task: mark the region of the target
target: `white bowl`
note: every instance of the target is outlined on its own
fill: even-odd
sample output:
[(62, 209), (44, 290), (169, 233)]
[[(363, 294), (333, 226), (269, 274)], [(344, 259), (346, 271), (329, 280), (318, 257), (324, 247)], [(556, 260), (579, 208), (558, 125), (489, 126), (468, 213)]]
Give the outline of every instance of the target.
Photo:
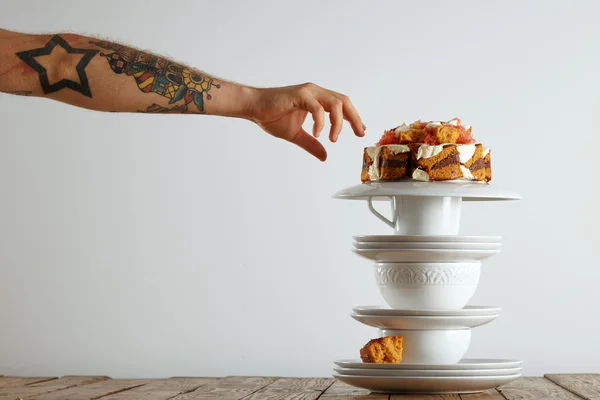
[(467, 352), (471, 341), (471, 329), (453, 330), (388, 330), (382, 329), (379, 336), (403, 336), (403, 351), (401, 363), (420, 364), (454, 364), (459, 362)]
[(427, 310), (458, 310), (463, 308), (473, 296), (479, 283), (481, 264), (479, 260), (469, 262), (453, 262), (449, 263), (439, 262), (395, 263), (375, 263), (375, 279), (381, 294), (385, 301), (391, 308), (400, 309)]

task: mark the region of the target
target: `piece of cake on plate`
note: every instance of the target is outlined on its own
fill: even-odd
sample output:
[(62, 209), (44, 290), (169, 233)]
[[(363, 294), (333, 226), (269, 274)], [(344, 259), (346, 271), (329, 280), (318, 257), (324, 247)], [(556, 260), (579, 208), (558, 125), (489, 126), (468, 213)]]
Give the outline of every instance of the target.
[(387, 336), (371, 340), (361, 348), (360, 353), (361, 360), (366, 363), (398, 363), (402, 360), (403, 342), (403, 336)]
[(360, 180), (364, 183), (374, 181), (389, 181), (409, 179), (421, 181), (469, 181), (488, 182), (492, 179), (491, 164), (491, 154), (490, 150), (474, 140), (471, 133), (472, 127), (462, 125), (460, 119), (456, 118), (447, 122), (435, 121), (423, 122), (419, 120), (409, 125), (404, 124), (393, 129), (385, 131), (377, 145), (365, 148), (363, 154), (363, 166)]

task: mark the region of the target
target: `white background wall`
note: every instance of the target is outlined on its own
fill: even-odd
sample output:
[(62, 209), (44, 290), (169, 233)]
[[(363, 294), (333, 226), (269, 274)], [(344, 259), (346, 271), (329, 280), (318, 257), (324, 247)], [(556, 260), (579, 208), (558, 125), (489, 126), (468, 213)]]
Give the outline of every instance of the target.
[(600, 79), (598, 2), (520, 1), (487, 2), (329, 1), (40, 1), (4, 0), (0, 14), (0, 27), (35, 32), (76, 32), (105, 37), (164, 54), (225, 78), (257, 86), (277, 86), (311, 81), (350, 95), (369, 128), (367, 138), (356, 139), (346, 126), (338, 144), (326, 144), (330, 159), (323, 165), (291, 145), (275, 140), (245, 121), (203, 116), (100, 114), (40, 99), (0, 96), (0, 373), (37, 375), (106, 374), (115, 377), (252, 374), (300, 376), (330, 375), (333, 359), (358, 357), (358, 349), (377, 332), (348, 317), (352, 305), (382, 304), (369, 262), (351, 254), (351, 235), (389, 232), (361, 203), (332, 200), (333, 192), (359, 182), (362, 148), (375, 142), (383, 130), (408, 120), (461, 118), (474, 127), (475, 137), (493, 149), (494, 183), (519, 191), (526, 200), (514, 203), (466, 204), (462, 232), (504, 236), (503, 253), (485, 262), (481, 284), (471, 304), (502, 306), (501, 318), (475, 330), (468, 356), (524, 359), (524, 373), (599, 372), (600, 342), (597, 338), (600, 270), (595, 252), (600, 239), (597, 189), (599, 136), (596, 117)]

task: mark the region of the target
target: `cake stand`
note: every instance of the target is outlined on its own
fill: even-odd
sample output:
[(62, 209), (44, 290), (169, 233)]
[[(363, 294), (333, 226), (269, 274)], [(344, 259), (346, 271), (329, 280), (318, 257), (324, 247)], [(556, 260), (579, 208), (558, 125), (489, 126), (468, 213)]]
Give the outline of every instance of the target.
[(493, 201), (520, 200), (521, 196), (509, 190), (490, 184), (470, 182), (459, 182), (453, 181), (439, 182), (426, 182), (407, 180), (408, 181), (378, 182), (373, 182), (355, 185), (339, 191), (333, 197), (339, 199), (362, 200), (367, 200), (371, 197), (383, 197), (398, 196), (417, 197), (421, 196), (430, 197), (459, 197), (466, 201)]
[[(352, 186), (337, 192), (333, 197), (337, 199), (366, 201), (368, 209), (380, 220), (392, 229), (392, 235), (362, 236), (355, 237), (355, 253), (374, 262), (377, 283), (385, 301), (391, 308), (383, 311), (367, 307), (355, 307), (352, 316), (356, 321), (378, 329), (378, 337), (394, 335), (404, 337), (403, 361), (398, 364), (380, 364), (364, 363), (360, 360), (345, 360), (346, 367), (340, 368), (340, 361), (336, 361), (334, 377), (351, 385), (382, 393), (476, 393), (502, 385), (520, 377), (522, 360), (508, 360), (512, 367), (506, 368), (507, 360), (471, 360), (472, 369), (466, 369), (464, 356), (470, 344), (471, 329), (494, 320), (499, 309), (490, 307), (474, 307), (484, 315), (479, 316), (467, 315), (473, 312), (474, 306), (466, 306), (478, 284), (482, 260), (499, 252), (500, 237), (459, 236), (462, 202), (481, 201), (491, 202), (521, 200), (520, 196), (512, 191), (486, 183), (464, 182), (422, 182), (407, 180), (390, 182), (374, 182)], [(376, 201), (388, 201), (391, 208), (390, 219), (375, 208)]]
[[(520, 200), (521, 196), (511, 191), (485, 183), (457, 182), (421, 182), (408, 180), (391, 182), (373, 182), (351, 186), (336, 193), (333, 197), (337, 199), (366, 201), (369, 209), (376, 217), (394, 229), (394, 235), (457, 235), (459, 231), (462, 202), (481, 201), (501, 201)], [(388, 219), (375, 209), (373, 202), (380, 200), (389, 201), (392, 209), (392, 219)]]

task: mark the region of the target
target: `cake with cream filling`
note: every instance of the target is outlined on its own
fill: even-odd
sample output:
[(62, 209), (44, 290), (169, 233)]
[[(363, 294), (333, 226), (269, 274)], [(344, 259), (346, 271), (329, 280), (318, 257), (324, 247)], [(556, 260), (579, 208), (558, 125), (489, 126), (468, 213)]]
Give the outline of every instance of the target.
[(474, 140), (471, 133), (472, 127), (462, 125), (460, 119), (456, 118), (447, 122), (435, 121), (424, 122), (419, 120), (409, 125), (404, 124), (393, 129), (385, 131), (380, 140), (375, 146), (365, 148), (363, 154), (363, 164), (361, 179), (363, 183), (374, 181), (389, 181), (409, 179), (421, 181), (474, 181), (487, 183), (492, 179), (490, 150)]

